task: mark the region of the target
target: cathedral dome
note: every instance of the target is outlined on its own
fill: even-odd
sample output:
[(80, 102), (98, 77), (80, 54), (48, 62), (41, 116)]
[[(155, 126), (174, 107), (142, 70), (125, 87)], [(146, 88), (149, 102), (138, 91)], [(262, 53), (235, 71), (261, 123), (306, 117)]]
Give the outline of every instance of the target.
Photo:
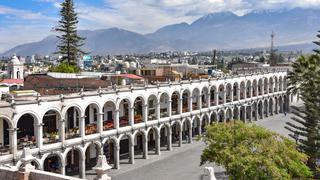
[(10, 61), (12, 64), (21, 64), (20, 60), (18, 59), (16, 55), (13, 55)]

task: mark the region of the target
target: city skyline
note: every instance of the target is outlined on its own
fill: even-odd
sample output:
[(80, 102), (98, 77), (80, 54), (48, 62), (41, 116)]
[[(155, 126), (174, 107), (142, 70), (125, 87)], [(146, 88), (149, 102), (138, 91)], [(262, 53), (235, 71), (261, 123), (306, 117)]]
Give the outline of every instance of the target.
[[(144, 34), (153, 32), (157, 29), (170, 24), (185, 22), (190, 23), (200, 17), (210, 13), (230, 11), (238, 15), (243, 15), (252, 11), (269, 10), (278, 10), (284, 8), (288, 9), (293, 8), (320, 8), (320, 0), (297, 1), (293, 1), (283, 0), (279, 1), (273, 0), (260, 1), (246, 0), (230, 0), (226, 1), (220, 0), (207, 0), (199, 2), (195, 0), (181, 0), (171, 1), (165, 0), (157, 1), (153, 0), (149, 1), (101, 0), (96, 1), (78, 0), (75, 2), (77, 11), (79, 14), (79, 29), (84, 29), (93, 30), (113, 27), (117, 27)], [(25, 0), (21, 1), (15, 0), (3, 0), (0, 5), (0, 36), (2, 37), (0, 41), (0, 53), (12, 47), (22, 43), (33, 42), (41, 39), (52, 33), (52, 28), (57, 24), (58, 18), (60, 0)], [(137, 9), (144, 9), (143, 11), (135, 10)]]

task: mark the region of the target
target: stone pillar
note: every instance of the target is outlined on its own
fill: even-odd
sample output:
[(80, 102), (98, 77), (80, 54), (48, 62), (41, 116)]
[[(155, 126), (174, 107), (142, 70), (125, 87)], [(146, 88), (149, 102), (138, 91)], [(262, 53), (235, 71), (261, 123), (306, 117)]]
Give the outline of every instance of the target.
[(143, 135), (145, 136), (144, 139), (145, 140), (143, 146), (143, 155), (144, 159), (148, 159), (148, 139), (147, 135)]
[(120, 111), (119, 109), (116, 109), (114, 113), (115, 113), (114, 116), (114, 127), (115, 129), (119, 129), (119, 125)]
[(179, 132), (179, 147), (182, 147), (182, 127), (181, 125)]
[(197, 99), (197, 108), (200, 109), (202, 108), (202, 95), (200, 92)]
[(243, 113), (244, 121), (245, 124), (247, 121), (246, 117), (247, 119), (246, 114), (246, 106), (244, 106), (243, 111), (244, 109)]
[(188, 109), (190, 113), (191, 112), (193, 111), (192, 105), (193, 106), (192, 98), (193, 100), (192, 96), (190, 98), (189, 96), (188, 102), (188, 107), (189, 105)]
[(206, 100), (207, 102), (207, 107), (210, 108), (211, 104), (210, 100), (211, 94), (209, 93), (208, 92)]
[(146, 122), (148, 121), (148, 108), (147, 104), (145, 104), (141, 107), (143, 108), (142, 112), (143, 116), (143, 121)]
[(65, 119), (61, 119), (59, 122), (59, 128), (60, 126), (59, 131), (59, 138), (63, 145), (65, 144), (65, 138), (66, 140), (65, 135)]
[(160, 102), (156, 104), (156, 119), (159, 120), (160, 120)]
[(172, 149), (172, 132), (170, 127), (167, 133), (168, 134), (167, 139), (167, 146), (168, 144), (167, 149), (169, 151), (173, 150)]
[(172, 102), (170, 99), (168, 102), (167, 113), (168, 113), (168, 117), (171, 117), (172, 115)]
[(216, 106), (217, 106), (219, 101), (218, 102), (219, 97), (218, 99), (218, 93), (219, 95), (218, 91), (216, 91), (214, 96), (215, 98), (214, 97), (215, 105)]
[(239, 101), (241, 99), (240, 94), (240, 86), (241, 84), (237, 87), (236, 91), (237, 89), (237, 101)]
[(80, 134), (83, 139), (85, 136), (85, 117), (84, 116), (79, 118), (80, 124), (80, 128), (79, 126), (80, 132)]
[(161, 138), (160, 132), (156, 132), (156, 144), (155, 142), (156, 146), (156, 154), (159, 155), (161, 154), (161, 148), (160, 144), (161, 146), (160, 142)]
[(114, 157), (115, 155), (114, 160), (114, 168), (116, 169), (120, 169), (120, 147), (119, 143), (118, 143), (114, 145)]
[(258, 111), (258, 103), (256, 103), (255, 110), (255, 121), (258, 121), (259, 118), (257, 117), (259, 116)]
[(36, 127), (37, 130), (34, 132), (38, 134), (36, 136), (37, 142), (36, 141), (37, 145), (37, 146), (40, 150), (42, 148), (43, 144), (43, 124), (35, 124), (34, 127)]
[(181, 98), (179, 98), (178, 103), (178, 110), (179, 114), (182, 114), (183, 112), (183, 99)]
[(231, 88), (230, 95), (230, 100), (232, 103), (234, 98), (233, 95), (233, 88)]
[(192, 123), (190, 124), (189, 133), (189, 142), (187, 143), (192, 143), (192, 138), (193, 138), (192, 136), (193, 132), (192, 134), (193, 130), (192, 131), (193, 127), (192, 129)]
[(129, 122), (130, 126), (134, 126), (134, 107), (135, 106), (129, 108), (129, 116), (128, 119), (129, 117)]
[(97, 114), (97, 131), (98, 133), (102, 133), (103, 131), (103, 119), (104, 113), (100, 112)]
[(86, 173), (86, 166), (85, 159), (86, 159), (85, 155), (81, 155), (83, 156), (80, 158), (80, 178), (85, 179)]
[(66, 175), (66, 166), (65, 162), (61, 162), (61, 173), (62, 175)]
[(9, 133), (10, 143), (11, 154), (12, 152), (14, 159), (17, 155), (17, 132), (18, 128), (14, 128), (12, 129), (8, 129)]
[(132, 139), (131, 140), (129, 146), (130, 150), (129, 148), (129, 157), (130, 159), (129, 160), (131, 164), (134, 164), (135, 163), (134, 158), (134, 143)]
[(223, 95), (223, 102), (226, 103), (227, 102), (226, 99), (226, 89), (224, 89), (223, 93), (222, 91)]

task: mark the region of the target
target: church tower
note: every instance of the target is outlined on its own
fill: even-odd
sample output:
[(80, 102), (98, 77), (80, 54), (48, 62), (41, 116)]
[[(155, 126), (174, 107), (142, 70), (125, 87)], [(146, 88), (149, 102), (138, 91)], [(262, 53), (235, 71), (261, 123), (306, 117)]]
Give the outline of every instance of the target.
[(21, 63), (19, 59), (18, 59), (16, 55), (13, 55), (8, 65), (8, 75), (9, 75), (11, 79), (24, 79), (24, 67), (22, 61)]

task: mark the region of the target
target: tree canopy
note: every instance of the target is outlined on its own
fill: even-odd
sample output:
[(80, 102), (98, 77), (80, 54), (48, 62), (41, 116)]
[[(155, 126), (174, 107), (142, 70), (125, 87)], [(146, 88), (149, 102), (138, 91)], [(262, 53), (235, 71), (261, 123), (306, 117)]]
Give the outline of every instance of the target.
[(60, 14), (61, 18), (58, 25), (54, 30), (60, 34), (56, 37), (59, 39), (58, 50), (56, 54), (62, 55), (62, 62), (66, 62), (69, 64), (76, 65), (77, 59), (77, 57), (86, 53), (79, 48), (84, 45), (83, 41), (86, 39), (81, 37), (77, 34), (77, 27), (78, 21), (77, 14), (75, 11), (74, 7), (73, 0), (63, 0), (65, 1), (61, 3), (61, 7)]
[(221, 123), (208, 126), (206, 132), (202, 137), (203, 141), (207, 144), (201, 156), (201, 165), (209, 162), (213, 162), (225, 168), (227, 173), (231, 179), (243, 180), (252, 179), (266, 180), (273, 179), (281, 179), (304, 178), (309, 177), (313, 174), (305, 164), (308, 157), (303, 153), (299, 152), (296, 148), (296, 144), (287, 138), (258, 126), (253, 124), (245, 124), (239, 121), (234, 123)]

